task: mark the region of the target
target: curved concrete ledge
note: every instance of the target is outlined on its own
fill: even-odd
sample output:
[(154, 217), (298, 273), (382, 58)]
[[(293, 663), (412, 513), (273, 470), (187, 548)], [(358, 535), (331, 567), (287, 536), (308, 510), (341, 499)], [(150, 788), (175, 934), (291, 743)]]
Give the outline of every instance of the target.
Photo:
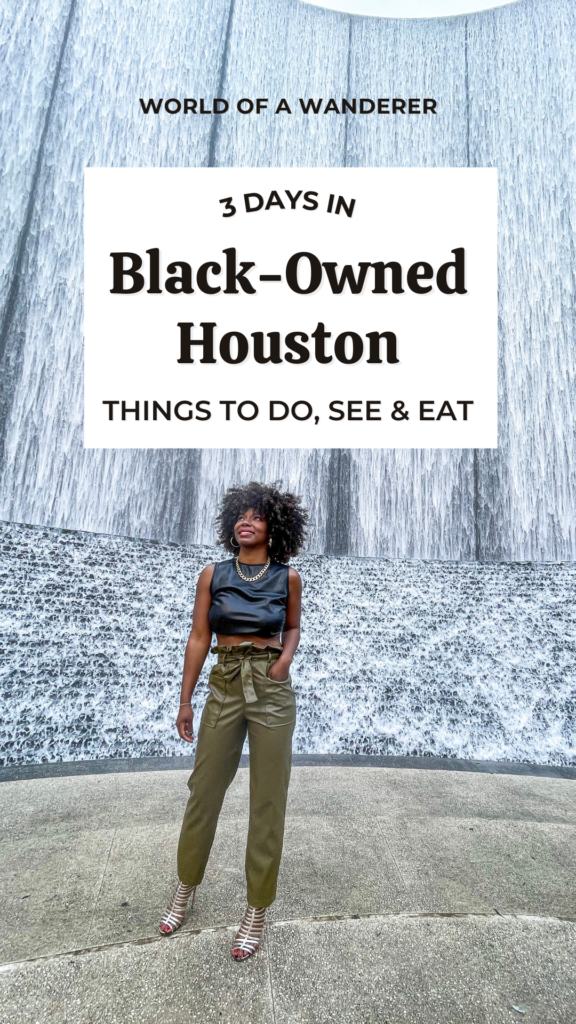
[[(294, 767), (359, 767), (449, 771), (512, 775), (528, 775), (553, 778), (576, 779), (576, 766), (557, 766), (524, 762), (498, 761), (484, 761), (442, 757), (340, 754), (294, 754), (293, 759)], [(175, 757), (151, 757), (116, 759), (104, 759), (7, 766), (0, 768), (0, 782), (6, 782), (85, 775), (173, 770), (193, 770), (194, 756)], [(240, 767), (248, 767), (249, 756), (242, 755)]]

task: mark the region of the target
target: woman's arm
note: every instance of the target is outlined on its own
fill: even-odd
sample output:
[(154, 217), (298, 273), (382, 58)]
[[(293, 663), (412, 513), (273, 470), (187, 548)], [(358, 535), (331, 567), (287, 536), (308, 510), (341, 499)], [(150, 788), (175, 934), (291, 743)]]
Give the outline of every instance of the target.
[(180, 737), (187, 742), (193, 742), (193, 713), (190, 700), (210, 647), (212, 634), (208, 619), (208, 615), (211, 604), (210, 586), (215, 565), (209, 565), (201, 572), (198, 581), (193, 612), (192, 627), (186, 647), (180, 700), (181, 704), (176, 723)]
[(289, 571), (287, 613), (282, 635), (283, 650), (278, 660), (271, 665), (268, 674), (269, 678), (279, 681), (288, 678), (291, 663), (299, 642), (300, 636), (301, 596), (302, 587), (301, 578), (296, 570), (290, 567)]

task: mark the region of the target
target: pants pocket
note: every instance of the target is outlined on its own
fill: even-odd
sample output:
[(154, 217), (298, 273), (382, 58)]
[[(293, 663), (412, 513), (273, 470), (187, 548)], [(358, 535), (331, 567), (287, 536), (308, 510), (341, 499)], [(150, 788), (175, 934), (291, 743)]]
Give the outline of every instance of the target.
[(268, 727), (276, 727), (294, 724), (296, 720), (296, 704), (295, 695), (291, 683), (291, 675), (284, 681), (271, 680), (267, 676), (265, 701), (266, 711), (266, 719)]

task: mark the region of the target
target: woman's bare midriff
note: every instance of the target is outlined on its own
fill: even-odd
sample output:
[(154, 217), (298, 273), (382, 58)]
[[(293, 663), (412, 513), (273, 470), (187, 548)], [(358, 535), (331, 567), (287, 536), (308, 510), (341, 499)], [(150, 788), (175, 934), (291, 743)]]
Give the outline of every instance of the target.
[(281, 640), (281, 633), (271, 638), (265, 638), (257, 636), (248, 635), (232, 636), (223, 636), (217, 634), (217, 639), (218, 645), (230, 647), (235, 646), (244, 642), (250, 642), (259, 647), (274, 646), (281, 650), (282, 649)]

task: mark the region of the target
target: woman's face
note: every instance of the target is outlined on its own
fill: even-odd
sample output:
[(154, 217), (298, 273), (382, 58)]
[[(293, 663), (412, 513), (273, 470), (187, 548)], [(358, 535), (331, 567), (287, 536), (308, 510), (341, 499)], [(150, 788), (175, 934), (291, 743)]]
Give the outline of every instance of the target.
[(245, 547), (255, 547), (267, 542), (268, 538), (268, 530), (266, 520), (262, 513), (251, 508), (240, 514), (234, 527), (235, 541)]

